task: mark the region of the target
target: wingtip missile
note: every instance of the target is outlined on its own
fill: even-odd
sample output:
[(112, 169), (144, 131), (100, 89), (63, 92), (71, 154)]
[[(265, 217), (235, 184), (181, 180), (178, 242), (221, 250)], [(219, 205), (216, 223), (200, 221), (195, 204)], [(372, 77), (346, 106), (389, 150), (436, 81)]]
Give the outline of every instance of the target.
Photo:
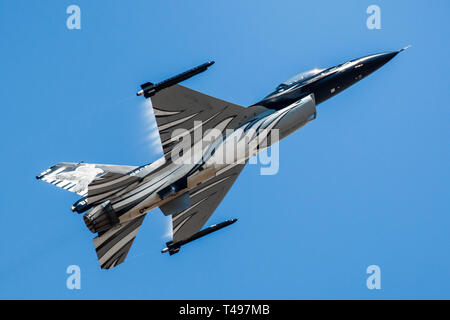
[(234, 218), (234, 219), (227, 220), (217, 224), (212, 225), (202, 230), (188, 238), (187, 239), (175, 242), (170, 241), (166, 243), (167, 247), (161, 250), (161, 253), (164, 253), (169, 252), (170, 255), (172, 255), (179, 252), (181, 247), (182, 246), (195, 240), (226, 227), (236, 222), (238, 219)]
[(141, 85), (141, 90), (137, 92), (137, 96), (144, 95), (145, 98), (149, 98), (161, 90), (169, 87), (186, 80), (196, 75), (205, 71), (212, 65), (216, 62), (213, 61), (209, 61), (200, 65), (175, 76), (158, 83), (154, 84), (150, 82)]

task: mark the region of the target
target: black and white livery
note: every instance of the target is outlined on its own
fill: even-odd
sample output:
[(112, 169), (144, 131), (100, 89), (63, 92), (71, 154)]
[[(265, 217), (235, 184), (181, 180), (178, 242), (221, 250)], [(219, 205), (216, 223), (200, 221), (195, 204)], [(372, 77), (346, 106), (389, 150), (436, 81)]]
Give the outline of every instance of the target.
[[(94, 243), (101, 269), (111, 269), (124, 261), (144, 219), (147, 212), (157, 207), (172, 220), (172, 239), (161, 252), (178, 253), (181, 246), (194, 240), (232, 224), (236, 218), (202, 229), (238, 177), (250, 157), (293, 132), (316, 118), (316, 106), (372, 73), (403, 50), (372, 55), (357, 59), (326, 69), (315, 69), (301, 73), (284, 82), (262, 100), (247, 108), (200, 93), (177, 84), (206, 70), (214, 62), (208, 62), (157, 84), (149, 83), (143, 84), (138, 94), (150, 99), (160, 135), (164, 156), (155, 162), (138, 167), (129, 166), (63, 162), (51, 167), (36, 178), (83, 196), (72, 207), (72, 211), (82, 214), (88, 229), (95, 234)], [(276, 139), (270, 134), (275, 131), (279, 134)]]

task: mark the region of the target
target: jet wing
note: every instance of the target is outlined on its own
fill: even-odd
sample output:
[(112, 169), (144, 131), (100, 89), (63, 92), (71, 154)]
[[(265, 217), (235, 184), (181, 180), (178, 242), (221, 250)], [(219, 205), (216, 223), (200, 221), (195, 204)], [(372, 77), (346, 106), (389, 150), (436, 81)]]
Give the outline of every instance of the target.
[[(234, 128), (243, 123), (250, 115), (254, 115), (262, 110), (255, 108), (247, 108), (222, 100), (215, 98), (179, 85), (174, 85), (155, 94), (151, 99), (153, 109), (159, 132), (164, 154), (167, 160), (170, 160), (170, 152), (179, 140), (186, 136), (188, 131), (191, 136), (191, 146), (204, 136), (193, 134), (194, 130), (201, 128), (203, 134), (209, 129), (215, 128), (223, 132), (228, 128)], [(176, 134), (175, 129), (184, 129), (184, 134)]]
[(110, 269), (122, 263), (125, 259), (144, 219), (146, 215), (142, 215), (121, 225), (118, 227), (113, 227), (103, 234), (100, 235), (94, 239), (94, 244), (101, 269)]
[(77, 163), (62, 162), (53, 166), (40, 174), (36, 178), (47, 182), (69, 191), (76, 193), (82, 196), (86, 196), (87, 194), (89, 184), (96, 179), (107, 176), (108, 177), (113, 176), (117, 177), (122, 176), (138, 167), (132, 166), (110, 165), (99, 164)]
[(189, 192), (191, 205), (188, 209), (182, 211), (172, 216), (173, 242), (184, 240), (199, 232), (221, 202), (239, 175), (245, 165), (246, 164), (234, 164), (227, 167), (214, 177), (193, 189)]

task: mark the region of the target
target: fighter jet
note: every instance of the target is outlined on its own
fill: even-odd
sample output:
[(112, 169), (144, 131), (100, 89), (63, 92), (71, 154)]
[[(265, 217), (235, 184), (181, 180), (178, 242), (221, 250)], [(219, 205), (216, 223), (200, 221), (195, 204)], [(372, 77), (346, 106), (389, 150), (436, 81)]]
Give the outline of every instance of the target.
[(131, 166), (63, 162), (55, 165), (35, 177), (83, 197), (72, 206), (72, 211), (82, 214), (85, 224), (91, 232), (98, 235), (94, 238), (94, 244), (101, 269), (111, 269), (124, 261), (147, 213), (157, 207), (172, 220), (172, 239), (161, 252), (177, 253), (183, 245), (234, 223), (233, 219), (202, 229), (231, 187), (250, 158), (315, 119), (317, 105), (334, 96), (369, 75), (392, 59), (402, 50), (371, 55), (349, 61), (333, 67), (322, 69), (317, 68), (298, 74), (277, 86), (275, 90), (258, 102), (248, 107), (241, 106), (209, 96), (177, 84), (206, 70), (215, 62), (208, 62), (176, 76), (155, 84), (148, 82), (142, 85), (137, 95), (150, 99), (159, 133), (164, 155), (157, 161), (137, 167)]

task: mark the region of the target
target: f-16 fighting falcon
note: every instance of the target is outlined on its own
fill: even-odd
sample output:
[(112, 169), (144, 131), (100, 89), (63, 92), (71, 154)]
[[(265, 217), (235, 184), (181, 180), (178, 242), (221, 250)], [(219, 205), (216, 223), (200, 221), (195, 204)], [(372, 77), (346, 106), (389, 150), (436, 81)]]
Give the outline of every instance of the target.
[(151, 100), (164, 154), (158, 161), (138, 167), (130, 166), (62, 162), (37, 175), (37, 178), (83, 196), (72, 207), (72, 211), (83, 214), (84, 222), (91, 232), (95, 234), (94, 243), (101, 269), (109, 269), (123, 263), (147, 212), (157, 207), (172, 220), (172, 239), (161, 252), (177, 253), (183, 245), (234, 223), (236, 218), (202, 229), (233, 184), (250, 157), (290, 134), (316, 118), (316, 106), (364, 78), (391, 60), (404, 49), (367, 56), (325, 69), (314, 69), (298, 74), (277, 86), (275, 90), (260, 101), (246, 108), (187, 88), (177, 84), (204, 71), (215, 62), (208, 62), (176, 76), (158, 83), (144, 83), (137, 94)]

